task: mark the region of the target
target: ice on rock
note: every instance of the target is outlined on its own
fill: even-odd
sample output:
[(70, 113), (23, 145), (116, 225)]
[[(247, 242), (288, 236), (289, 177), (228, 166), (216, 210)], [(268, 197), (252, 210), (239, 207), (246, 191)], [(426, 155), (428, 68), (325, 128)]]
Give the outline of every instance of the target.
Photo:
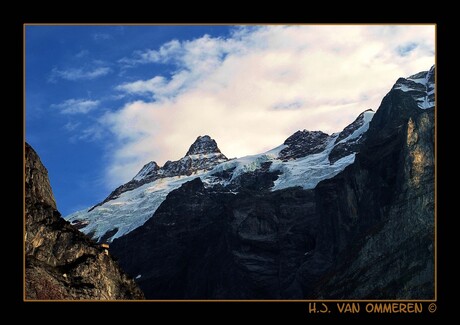
[(395, 85), (393, 89), (398, 89), (404, 92), (409, 92), (417, 102), (419, 108), (423, 109), (427, 109), (431, 108), (435, 106), (435, 85), (434, 81), (435, 67), (433, 66), (429, 71), (425, 71), (409, 77), (405, 79), (401, 77)]

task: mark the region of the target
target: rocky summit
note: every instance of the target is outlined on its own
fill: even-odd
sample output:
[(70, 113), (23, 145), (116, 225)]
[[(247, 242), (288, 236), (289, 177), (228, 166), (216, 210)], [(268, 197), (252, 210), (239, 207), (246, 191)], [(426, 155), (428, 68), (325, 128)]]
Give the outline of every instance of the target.
[(119, 260), (121, 266), (134, 278), (149, 299), (434, 299), (434, 142), (434, 68), (407, 78), (399, 78), (376, 111), (366, 110), (340, 132), (329, 135), (320, 131), (297, 131), (278, 147), (264, 153), (228, 160), (209, 136), (200, 136), (181, 160), (160, 166), (153, 162), (146, 165), (125, 189), (94, 208), (79, 211), (66, 218), (98, 242), (111, 242), (110, 250)]
[(203, 136), (199, 136), (189, 149), (184, 157), (177, 161), (167, 161), (163, 167), (159, 167), (156, 162), (152, 161), (143, 166), (133, 179), (127, 183), (122, 185), (116, 189), (102, 202), (89, 209), (89, 211), (119, 197), (122, 193), (133, 190), (147, 183), (150, 183), (158, 179), (180, 176), (189, 176), (198, 171), (209, 170), (218, 164), (229, 160), (220, 151), (215, 141), (207, 135)]
[(285, 161), (300, 158), (309, 155), (321, 152), (325, 149), (329, 139), (329, 135), (320, 131), (312, 131), (304, 130), (302, 131), (298, 131), (291, 136), (285, 140), (284, 145), (286, 145), (286, 148), (282, 149), (279, 154), (279, 158)]
[(25, 147), (25, 252), (25, 299), (30, 300), (105, 300), (128, 299), (143, 299), (144, 295), (133, 280), (120, 269), (118, 265), (106, 251), (88, 237), (80, 232), (61, 217), (56, 207), (56, 203), (50, 185), (47, 172), (36, 152), (26, 142)]
[(199, 155), (199, 154), (206, 155), (217, 154), (221, 154), (221, 152), (217, 145), (216, 141), (206, 134), (205, 136), (198, 136), (198, 137), (195, 142), (191, 145), (187, 153), (186, 152), (186, 156)]

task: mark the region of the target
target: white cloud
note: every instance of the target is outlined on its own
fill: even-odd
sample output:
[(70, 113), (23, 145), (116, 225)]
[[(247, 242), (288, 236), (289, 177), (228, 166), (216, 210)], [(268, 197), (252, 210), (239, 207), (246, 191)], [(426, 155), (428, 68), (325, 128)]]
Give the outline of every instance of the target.
[(160, 49), (158, 50), (137, 51), (135, 51), (132, 58), (123, 58), (119, 60), (120, 63), (128, 65), (134, 65), (148, 63), (156, 62), (160, 62), (165, 63), (174, 58), (180, 57), (179, 53), (180, 54), (182, 50), (182, 45), (178, 40), (173, 40), (160, 47)]
[(158, 90), (165, 87), (166, 82), (165, 77), (157, 76), (148, 80), (139, 80), (134, 82), (122, 84), (116, 87), (116, 89), (122, 91), (133, 94), (146, 94), (151, 93), (152, 95)]
[(74, 122), (70, 121), (64, 125), (64, 129), (70, 132), (75, 131), (73, 130), (79, 129), (77, 128), (81, 125), (80, 124), (79, 122)]
[(97, 41), (104, 40), (108, 40), (113, 38), (110, 34), (106, 33), (95, 33), (93, 35), (92, 34), (93, 40)]
[[(77, 114), (86, 114), (98, 107), (99, 103), (99, 100), (77, 99), (68, 99), (58, 104), (54, 104), (50, 107), (59, 109), (61, 114), (68, 114), (72, 115)], [(68, 124), (64, 125), (68, 130), (77, 128), (74, 124)]]
[(81, 134), (77, 135), (78, 140), (83, 140), (91, 142), (94, 141), (99, 140), (103, 137), (104, 131), (104, 129), (102, 128), (96, 122), (96, 124), (86, 128), (82, 130)]
[(79, 59), (85, 57), (89, 55), (89, 51), (87, 50), (82, 50), (76, 54), (75, 53), (75, 57)]
[(62, 79), (71, 81), (88, 80), (96, 79), (96, 78), (104, 76), (110, 73), (111, 69), (108, 67), (96, 67), (91, 69), (83, 68), (73, 68), (61, 70), (54, 68), (52, 69), (51, 74), (49, 80), (50, 82), (54, 82), (58, 79)]
[(121, 84), (115, 89), (132, 94), (152, 95), (151, 101), (137, 101), (129, 103), (119, 110), (104, 115), (101, 122), (112, 130), (119, 142), (118, 148), (114, 151), (108, 171), (109, 186), (117, 185), (132, 178), (141, 166), (150, 160), (155, 160), (159, 163), (180, 158), (198, 135), (208, 134), (216, 139), (223, 153), (230, 157), (258, 153), (278, 145), (298, 129), (320, 130), (330, 133), (339, 131), (354, 119), (361, 112), (369, 108), (377, 109), (381, 101), (398, 77), (410, 75), (430, 68), (434, 63), (434, 26), (266, 26), (236, 28), (229, 38), (214, 38), (206, 35), (193, 41), (170, 41), (158, 49), (136, 52), (133, 57), (120, 60), (122, 64), (136, 65), (153, 63), (176, 65), (176, 72), (171, 76), (152, 75), (150, 79)]

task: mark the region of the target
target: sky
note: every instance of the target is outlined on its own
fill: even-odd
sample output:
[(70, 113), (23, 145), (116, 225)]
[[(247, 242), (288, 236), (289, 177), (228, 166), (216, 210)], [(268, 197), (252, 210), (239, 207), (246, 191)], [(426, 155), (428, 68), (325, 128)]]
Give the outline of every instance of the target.
[(26, 103), (26, 140), (38, 153), (47, 169), (59, 209), (64, 216), (102, 201), (115, 188), (133, 178), (143, 165), (154, 159), (161, 167), (166, 161), (181, 159), (198, 136), (207, 134), (216, 140), (221, 151), (230, 158), (260, 153), (276, 147), (297, 130), (320, 130), (329, 134), (340, 131), (366, 109), (377, 109), (382, 99), (398, 78), (428, 70), (435, 62), (435, 25), (304, 25), (228, 26), (224, 25), (186, 26), (106, 26), (98, 25), (76, 26), (39, 26), (29, 25), (25, 27)]

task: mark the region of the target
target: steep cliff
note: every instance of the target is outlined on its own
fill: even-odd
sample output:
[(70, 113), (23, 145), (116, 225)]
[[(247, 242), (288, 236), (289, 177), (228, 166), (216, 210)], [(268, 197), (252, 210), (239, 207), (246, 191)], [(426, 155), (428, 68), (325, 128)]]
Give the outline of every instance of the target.
[(143, 294), (132, 279), (122, 272), (116, 262), (102, 248), (60, 217), (49, 181), (47, 171), (36, 152), (26, 142), (25, 147), (25, 259), (26, 266), (25, 283), (25, 298), (34, 300), (79, 299), (109, 300), (122, 299), (143, 299)]
[(337, 250), (331, 253), (334, 261), (331, 274), (325, 275), (314, 291), (317, 296), (331, 298), (348, 297), (418, 299), (430, 299), (434, 297), (434, 189), (435, 184), (434, 173), (435, 156), (434, 151), (434, 107), (420, 107), (419, 97), (395, 87), (384, 99), (370, 126), (365, 145), (356, 159), (355, 163), (347, 168), (344, 172), (333, 179), (324, 181), (317, 188), (322, 219), (322, 235), (331, 238), (331, 227), (335, 244), (330, 247)]

